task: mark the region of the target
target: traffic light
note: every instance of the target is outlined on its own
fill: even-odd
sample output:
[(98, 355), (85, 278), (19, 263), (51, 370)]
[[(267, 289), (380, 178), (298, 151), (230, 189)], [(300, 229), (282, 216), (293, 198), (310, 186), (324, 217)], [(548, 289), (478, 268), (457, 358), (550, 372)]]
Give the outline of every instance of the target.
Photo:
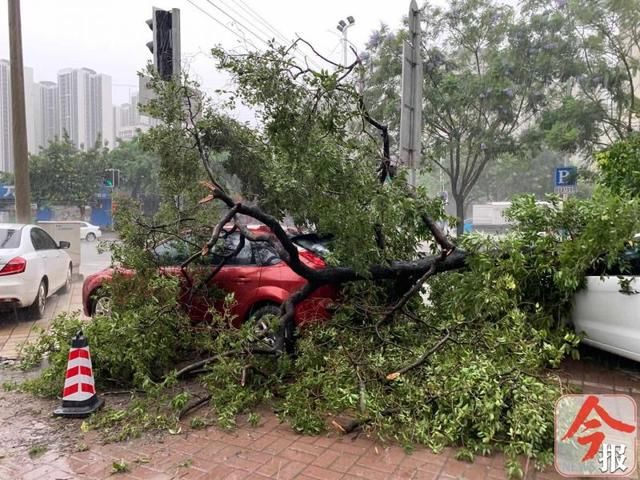
[(108, 187), (113, 187), (113, 183), (112, 172), (110, 171), (105, 171), (103, 175), (102, 184), (103, 186)]
[(180, 13), (179, 9), (173, 9), (169, 11), (153, 7), (152, 19), (145, 21), (153, 33), (153, 40), (147, 43), (147, 46), (153, 55), (155, 67), (159, 74), (161, 79), (166, 80), (170, 80), (180, 74)]
[(119, 187), (120, 180), (119, 176), (120, 172), (118, 169), (106, 169), (103, 174), (102, 185), (111, 188), (115, 188)]

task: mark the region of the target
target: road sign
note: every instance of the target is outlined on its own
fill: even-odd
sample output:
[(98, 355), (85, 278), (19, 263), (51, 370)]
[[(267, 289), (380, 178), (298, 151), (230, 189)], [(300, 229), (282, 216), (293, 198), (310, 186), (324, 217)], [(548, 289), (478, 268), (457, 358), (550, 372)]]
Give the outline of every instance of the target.
[(577, 193), (577, 167), (573, 166), (564, 166), (562, 167), (557, 167), (555, 170), (554, 192), (562, 194)]
[(0, 199), (7, 199), (14, 200), (15, 198), (15, 186), (13, 185), (8, 185), (0, 184)]

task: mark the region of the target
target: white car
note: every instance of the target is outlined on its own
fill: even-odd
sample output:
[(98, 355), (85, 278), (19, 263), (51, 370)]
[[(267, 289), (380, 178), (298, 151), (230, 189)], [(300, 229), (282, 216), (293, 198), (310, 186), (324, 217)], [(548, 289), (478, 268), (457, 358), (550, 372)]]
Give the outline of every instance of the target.
[(81, 239), (85, 239), (86, 241), (90, 242), (94, 241), (102, 236), (101, 230), (99, 226), (93, 225), (87, 222), (79, 222), (80, 226), (80, 235)]
[(47, 298), (59, 290), (68, 291), (71, 285), (72, 273), (72, 260), (64, 249), (69, 248), (70, 244), (62, 241), (57, 244), (50, 235), (42, 229), (35, 225), (11, 224), (0, 224), (0, 306), (26, 308), (32, 318), (43, 318)]
[(597, 269), (586, 277), (587, 287), (576, 295), (574, 309), (572, 313), (572, 322), (577, 333), (585, 333), (584, 343), (619, 355), (640, 362), (640, 240), (637, 236), (636, 242), (624, 252), (623, 257), (628, 268), (623, 271), (618, 267)]

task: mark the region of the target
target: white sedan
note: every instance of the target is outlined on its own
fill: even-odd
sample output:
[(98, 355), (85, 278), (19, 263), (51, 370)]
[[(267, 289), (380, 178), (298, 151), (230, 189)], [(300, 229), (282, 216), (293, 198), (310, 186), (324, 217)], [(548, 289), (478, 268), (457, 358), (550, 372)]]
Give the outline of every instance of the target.
[(584, 343), (616, 354), (640, 362), (640, 240), (636, 236), (636, 242), (624, 252), (623, 257), (626, 268), (621, 270), (618, 265), (610, 269), (599, 268), (586, 277), (587, 287), (576, 295), (572, 319), (576, 332), (585, 334)]
[(90, 242), (94, 241), (102, 236), (102, 233), (100, 227), (86, 222), (79, 222), (80, 226), (80, 238)]
[(70, 257), (64, 250), (71, 245), (67, 242), (62, 241), (57, 244), (50, 235), (42, 229), (35, 225), (11, 224), (0, 224), (0, 306), (14, 306), (20, 308), (26, 308), (32, 318), (41, 318), (44, 314), (47, 298), (59, 290), (68, 291), (71, 285), (72, 273), (72, 261)]

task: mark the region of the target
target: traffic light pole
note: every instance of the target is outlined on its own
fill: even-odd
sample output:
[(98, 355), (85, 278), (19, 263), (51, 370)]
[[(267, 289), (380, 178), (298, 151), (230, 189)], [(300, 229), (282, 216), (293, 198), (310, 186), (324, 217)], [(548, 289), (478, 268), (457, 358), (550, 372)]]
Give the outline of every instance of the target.
[(32, 219), (30, 195), (30, 187), (27, 140), (23, 65), (20, 10), (20, 0), (9, 0), (8, 5), (10, 52), (11, 102), (15, 188), (15, 199), (17, 222), (22, 223), (31, 223)]

